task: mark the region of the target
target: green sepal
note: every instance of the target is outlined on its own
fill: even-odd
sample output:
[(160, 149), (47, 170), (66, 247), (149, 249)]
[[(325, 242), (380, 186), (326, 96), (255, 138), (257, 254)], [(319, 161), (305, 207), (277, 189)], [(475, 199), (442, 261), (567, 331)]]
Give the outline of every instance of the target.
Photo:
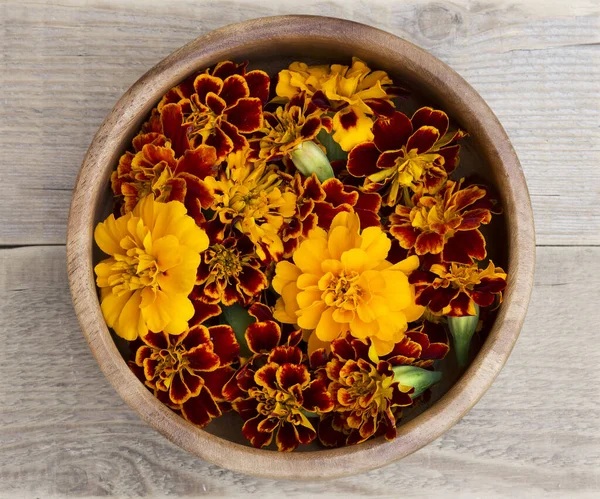
[(477, 328), (479, 321), (480, 311), (479, 306), (475, 304), (476, 311), (476, 315), (472, 316), (453, 317), (447, 316), (447, 321), (450, 332), (452, 336), (457, 359), (459, 366), (464, 367), (467, 365), (469, 356), (469, 351), (472, 338)]
[(413, 399), (419, 396), (432, 386), (437, 383), (442, 379), (442, 373), (438, 371), (432, 371), (414, 366), (401, 365), (393, 367), (394, 375), (394, 381), (395, 381), (404, 386), (413, 387), (415, 391), (410, 395)]
[(334, 177), (334, 172), (326, 155), (318, 145), (314, 142), (308, 141), (299, 144), (290, 154), (290, 158), (299, 172), (308, 178), (314, 173), (321, 182)]

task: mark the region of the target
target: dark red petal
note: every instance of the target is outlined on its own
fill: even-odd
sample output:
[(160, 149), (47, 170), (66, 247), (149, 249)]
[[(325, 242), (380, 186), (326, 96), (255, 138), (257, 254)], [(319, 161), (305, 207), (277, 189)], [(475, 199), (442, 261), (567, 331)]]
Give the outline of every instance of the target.
[(334, 206), (337, 206), (341, 204), (347, 204), (354, 206), (358, 199), (359, 195), (357, 191), (350, 190), (346, 190), (344, 185), (338, 178), (331, 178), (322, 183), (322, 187), (326, 195), (326, 201), (330, 203)]
[(314, 351), (310, 354), (309, 365), (314, 370), (325, 365), (328, 360), (328, 354), (324, 348), (321, 348)]
[(184, 418), (194, 424), (202, 428), (206, 426), (212, 419), (221, 416), (221, 411), (216, 403), (213, 399), (211, 394), (208, 389), (202, 389), (199, 395), (191, 398), (182, 405), (181, 411)]
[(211, 135), (206, 139), (206, 144), (211, 146), (215, 148), (217, 156), (217, 160), (219, 161), (229, 154), (233, 149), (234, 145), (232, 140), (220, 127), (216, 127)]
[(192, 397), (197, 396), (204, 385), (203, 379), (195, 374), (191, 373), (188, 369), (182, 369), (180, 373), (184, 383), (189, 389)]
[(268, 282), (266, 276), (259, 270), (248, 265), (244, 265), (238, 279), (240, 286), (245, 293), (250, 296), (256, 296), (268, 286)]
[(250, 93), (249, 88), (243, 76), (239, 75), (231, 75), (223, 80), (223, 87), (219, 96), (226, 102), (226, 107), (230, 107), (237, 102), (240, 98), (248, 97)]
[(315, 201), (322, 201), (325, 199), (326, 195), (319, 180), (314, 173), (310, 177), (306, 178), (303, 185), (304, 191), (303, 197)]
[(449, 126), (449, 120), (447, 115), (442, 111), (433, 109), (429, 107), (423, 107), (415, 112), (411, 120), (415, 130), (420, 128), (423, 126), (431, 126), (436, 128), (439, 132), (439, 136), (441, 137), (445, 135)]
[(319, 422), (318, 429), (318, 436), (321, 443), (327, 447), (340, 447), (344, 445), (346, 441), (346, 435), (333, 427), (333, 416), (326, 416)]
[[(417, 236), (415, 243), (415, 250), (417, 255), (423, 255), (427, 253), (438, 254), (444, 249), (444, 238), (442, 235), (435, 232), (423, 232)], [(402, 245), (403, 241), (398, 239)], [(402, 235), (406, 235), (405, 231)], [(395, 233), (393, 234), (397, 237)]]
[(333, 108), (330, 101), (326, 96), (321, 90), (317, 90), (311, 98), (311, 102), (321, 109), (328, 110), (332, 110)]
[(255, 353), (267, 353), (274, 349), (278, 345), (281, 338), (281, 331), (279, 325), (273, 321), (267, 321), (250, 324), (246, 330), (245, 335), (246, 341), (251, 351)]
[(169, 345), (169, 341), (168, 337), (165, 333), (161, 332), (155, 333), (150, 331), (145, 335), (140, 338), (147, 344), (155, 349), (166, 349)]
[(236, 127), (226, 121), (222, 121), (220, 125), (221, 130), (230, 138), (233, 144), (232, 152), (234, 152), (247, 148), (249, 144), (247, 139), (242, 135), (239, 132)]
[(486, 258), (486, 242), (482, 234), (477, 230), (463, 231), (456, 232), (446, 243), (442, 255), (443, 260), (447, 262), (455, 262), (468, 264), (473, 263), (473, 259), (482, 260)]
[[(271, 309), (267, 306), (261, 303), (257, 302), (248, 309), (248, 313), (255, 318), (258, 322), (271, 321), (273, 320), (273, 315)], [(272, 348), (273, 348), (277, 345), (275, 344)]]
[(235, 361), (239, 354), (239, 345), (236, 339), (233, 329), (228, 325), (216, 325), (208, 328), (215, 354), (219, 356), (221, 366), (229, 364)]
[[(184, 202), (190, 211), (194, 208), (193, 204), (195, 201), (201, 209), (209, 209), (214, 200), (214, 193), (210, 187), (205, 182), (194, 175), (186, 173), (180, 173), (179, 176), (181, 180), (185, 182), (186, 190), (185, 188), (186, 193)], [(190, 216), (199, 215), (201, 214), (188, 213)]]
[(481, 293), (497, 293), (504, 290), (506, 287), (507, 283), (504, 278), (496, 277), (483, 277), (480, 283), (474, 286), (474, 291)]
[(382, 116), (390, 118), (394, 115), (395, 111), (393, 104), (388, 100), (378, 98), (372, 99), (367, 99), (362, 102), (369, 106), (375, 115)]
[(425, 126), (416, 130), (410, 137), (406, 145), (406, 150), (409, 151), (416, 149), (419, 155), (430, 150), (440, 137), (438, 130), (435, 127)]
[(409, 118), (401, 112), (394, 112), (391, 118), (381, 117), (375, 122), (373, 127), (374, 143), (381, 152), (401, 149), (406, 143), (408, 139), (413, 132), (413, 127)]
[(194, 89), (198, 96), (198, 100), (203, 104), (206, 103), (207, 94), (212, 93), (218, 95), (223, 87), (223, 82), (220, 78), (206, 74), (202, 74), (197, 76), (194, 82)]
[(198, 301), (194, 300), (193, 304), (195, 311), (193, 318), (189, 322), (190, 327), (196, 325), (200, 324), (212, 317), (216, 317), (221, 314), (221, 310), (219, 306), (215, 304), (208, 304)]
[(277, 384), (276, 375), (277, 377), (278, 364), (270, 363), (257, 370), (254, 376), (254, 380), (256, 384), (262, 387), (267, 387), (273, 389), (277, 389)]
[(234, 74), (244, 75), (246, 66), (247, 68), (248, 60), (238, 64), (231, 61), (223, 61), (218, 63), (212, 71), (211, 74), (219, 78), (224, 79)]
[(397, 383), (394, 383), (393, 386), (392, 397), (390, 401), (390, 406), (401, 406), (403, 407), (411, 405), (413, 401), (410, 395), (401, 391)]
[[(458, 190), (453, 197), (451, 203), (456, 212), (460, 212), (465, 208), (473, 204), (477, 201), (484, 198), (487, 194), (486, 190), (477, 186), (471, 186), (466, 188)], [(457, 186), (455, 183), (453, 187)]]
[[(298, 364), (291, 364), (287, 363), (282, 365), (278, 370), (277, 375), (277, 379), (279, 386), (287, 391), (294, 385), (300, 385), (301, 387), (309, 383), (310, 379), (310, 375), (306, 367), (306, 366)], [(285, 348), (295, 348), (293, 347), (282, 347)]]
[(264, 416), (259, 415), (245, 422), (242, 428), (242, 432), (245, 437), (249, 440), (254, 447), (259, 448), (263, 447), (270, 444), (272, 439), (272, 433), (263, 433), (258, 430), (258, 426), (263, 419), (264, 421)]
[(189, 368), (195, 371), (212, 371), (218, 368), (220, 364), (219, 356), (213, 352), (211, 346), (207, 344), (204, 344), (194, 348), (190, 351), (185, 356), (188, 361)]
[(257, 428), (259, 432), (264, 433), (271, 433), (279, 426), (280, 422), (279, 418), (273, 417), (268, 417), (264, 419), (259, 423)]
[(270, 86), (270, 77), (263, 71), (259, 70), (255, 70), (247, 73), (245, 77), (250, 93), (250, 97), (254, 97), (259, 98), (264, 105), (268, 101)]
[(303, 400), (304, 398), (303, 408), (311, 412), (317, 412), (315, 411), (326, 412), (332, 410), (334, 406), (334, 401), (330, 394), (327, 391), (327, 385), (323, 380), (318, 379), (311, 382), (309, 386), (303, 391)]
[(274, 362), (281, 365), (287, 363), (296, 364), (300, 364), (302, 360), (302, 351), (298, 347), (294, 346), (278, 346), (272, 350), (269, 356), (269, 362)]
[(211, 92), (206, 95), (206, 105), (214, 115), (219, 116), (221, 115), (227, 106), (226, 101), (219, 96)]
[(235, 374), (236, 370), (230, 366), (224, 366), (210, 372), (202, 372), (202, 378), (204, 379), (205, 385), (209, 389), (215, 400), (219, 401), (223, 401), (225, 398), (223, 393), (224, 387)]
[(303, 331), (300, 329), (296, 329), (289, 332), (288, 335), (286, 342), (287, 346), (296, 346), (302, 341), (303, 337)]
[(445, 147), (438, 150), (437, 153), (444, 158), (444, 162), (443, 167), (447, 174), (451, 173), (455, 170), (458, 165), (459, 161), (459, 157), (460, 145), (455, 145), (453, 146)]
[(233, 106), (225, 111), (226, 120), (237, 128), (241, 133), (250, 133), (255, 131), (262, 127), (263, 120), (262, 115), (262, 103), (260, 99), (256, 98), (242, 98)]
[(175, 170), (175, 174), (185, 172), (195, 176), (202, 180), (208, 176), (215, 176), (218, 168), (216, 165), (217, 159), (216, 150), (212, 147), (205, 145), (201, 145), (194, 150), (187, 150), (183, 156), (179, 160)]
[(303, 140), (312, 140), (319, 132), (321, 128), (321, 119), (318, 117), (314, 117), (306, 120), (300, 131), (300, 135)]
[(181, 343), (184, 347), (188, 351), (195, 347), (202, 345), (209, 344), (210, 342), (210, 336), (207, 328), (201, 325), (197, 325), (190, 328), (185, 334), (185, 336), (182, 335), (177, 343)]
[(491, 214), (489, 210), (485, 209), (472, 209), (474, 210), (469, 210), (462, 214), (462, 219), (460, 224), (457, 230), (463, 231), (468, 230), (477, 229), (482, 224), (488, 224), (491, 220)]
[(171, 401), (175, 404), (180, 404), (184, 402), (189, 398), (191, 394), (190, 390), (183, 380), (180, 371), (173, 376), (171, 384), (169, 388), (169, 396)]
[(348, 172), (355, 177), (364, 177), (372, 174), (378, 171), (377, 164), (380, 154), (380, 153), (374, 143), (368, 142), (370, 143), (363, 143), (356, 146), (350, 151), (347, 166)]
[(431, 310), (436, 313), (440, 312), (450, 304), (450, 303), (460, 292), (459, 290), (452, 287), (446, 288), (438, 288), (433, 295), (433, 296), (428, 305)]
[(328, 231), (332, 222), (336, 215), (343, 212), (351, 212), (353, 208), (349, 205), (341, 205), (335, 208), (332, 207), (332, 205), (326, 202), (315, 202), (314, 212), (318, 218), (318, 226)]
[(171, 145), (176, 157), (182, 156), (189, 147), (189, 142), (187, 134), (188, 126), (183, 124), (183, 114), (181, 108), (178, 104), (168, 104), (161, 109), (161, 120), (165, 136), (171, 140)]
[(390, 234), (394, 236), (398, 241), (401, 247), (405, 249), (409, 249), (413, 247), (417, 239), (418, 234), (418, 230), (414, 228), (411, 224), (404, 224), (402, 225), (392, 225), (390, 228)]
[(460, 317), (468, 315), (469, 304), (471, 303), (471, 299), (466, 293), (462, 292), (461, 293), (457, 293), (457, 295), (450, 303), (451, 309), (448, 314), (449, 316)]
[(475, 303), (481, 307), (487, 307), (493, 304), (495, 300), (495, 294), (487, 292), (483, 292), (471, 291), (469, 294)]
[(298, 441), (302, 444), (307, 444), (313, 441), (316, 437), (316, 433), (314, 428), (301, 425), (296, 425), (296, 429), (298, 436)]
[(292, 423), (284, 422), (279, 428), (276, 438), (277, 447), (280, 452), (289, 452), (294, 450), (298, 447), (299, 443), (298, 434), (295, 427)]
[(333, 355), (342, 360), (356, 360), (356, 353), (349, 340), (345, 338), (340, 338), (331, 342), (331, 351)]

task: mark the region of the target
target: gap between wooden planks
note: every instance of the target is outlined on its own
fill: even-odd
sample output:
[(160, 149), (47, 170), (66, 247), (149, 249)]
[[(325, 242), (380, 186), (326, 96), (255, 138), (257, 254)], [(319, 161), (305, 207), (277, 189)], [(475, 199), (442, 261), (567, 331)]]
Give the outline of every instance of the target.
[(413, 0), (400, 2), (331, 0), (324, 3), (310, 0), (299, 5), (287, 1), (265, 4), (254, 1), (161, 2), (157, 0), (123, 2), (94, 0), (86, 2), (3, 2), (0, 6), (0, 78), (4, 96), (0, 112), (0, 245), (63, 244), (71, 191), (85, 151), (99, 125), (122, 93), (149, 68), (178, 47), (204, 33), (228, 23), (270, 14), (303, 13), (343, 17), (376, 26), (405, 38), (431, 51), (460, 73), (480, 92), (504, 124), (521, 160), (528, 181), (534, 209), (538, 243), (544, 245), (600, 245), (600, 148), (598, 82), (600, 75), (600, 5), (589, 1), (561, 2), (523, 2), (517, 5), (501, 0), (477, 4), (466, 0), (444, 3)]

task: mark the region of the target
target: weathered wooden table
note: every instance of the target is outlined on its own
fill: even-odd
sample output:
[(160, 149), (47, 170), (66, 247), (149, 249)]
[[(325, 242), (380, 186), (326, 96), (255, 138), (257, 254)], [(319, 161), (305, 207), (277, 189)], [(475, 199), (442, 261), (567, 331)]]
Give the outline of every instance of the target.
[[(0, 497), (181, 495), (229, 496), (247, 494), (267, 496), (300, 495), (470, 497), (578, 497), (600, 495), (600, 279), (600, 147), (598, 94), (600, 77), (600, 8), (596, 1), (520, 2), (456, 0), (452, 2), (330, 0), (326, 2), (188, 1), (183, 2), (95, 0), (83, 2), (3, 1), (0, 9)], [(528, 181), (536, 217), (537, 265), (532, 303), (519, 341), (504, 371), (480, 403), (446, 435), (403, 461), (360, 476), (319, 483), (276, 482), (239, 475), (208, 464), (175, 447), (144, 423), (125, 405), (100, 372), (85, 343), (72, 310), (65, 269), (65, 230), (71, 191), (83, 156), (94, 133), (119, 96), (146, 70), (185, 42), (220, 26), (249, 18), (286, 13), (320, 14), (347, 18), (380, 27), (426, 48), (453, 67), (482, 94), (506, 128), (519, 155)]]

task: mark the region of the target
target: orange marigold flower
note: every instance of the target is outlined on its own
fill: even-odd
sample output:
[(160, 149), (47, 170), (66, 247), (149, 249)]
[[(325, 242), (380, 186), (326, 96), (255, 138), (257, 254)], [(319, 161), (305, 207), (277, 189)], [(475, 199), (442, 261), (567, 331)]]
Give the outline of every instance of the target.
[(449, 181), (434, 195), (418, 193), (413, 196), (413, 208), (397, 204), (394, 214), (389, 217), (390, 227), (389, 231), (399, 242), (402, 248), (414, 250), (417, 255), (440, 254), (443, 261), (469, 264), (473, 263), (473, 259), (482, 260), (486, 257), (486, 242), (479, 229), (481, 224), (488, 224), (491, 219), (491, 207), (486, 189), (476, 185), (462, 188), (462, 182)]
[(258, 158), (268, 161), (279, 160), (284, 158), (301, 143), (314, 140), (321, 129), (325, 129), (330, 133), (332, 126), (331, 118), (324, 116), (324, 111), (315, 105), (304, 91), (293, 96), (285, 106), (280, 106), (272, 113), (264, 112), (264, 128), (260, 130), (263, 135), (251, 140), (258, 142), (260, 150)]
[(393, 83), (385, 71), (373, 71), (362, 61), (354, 56), (351, 66), (344, 66), (340, 64), (312, 66), (299, 62), (292, 63), (287, 70), (280, 71), (276, 92), (278, 96), (290, 99), (303, 91), (323, 108), (335, 112), (333, 119), (334, 139), (339, 143), (343, 150), (348, 151), (361, 142), (372, 140), (373, 115), (381, 115), (390, 116), (394, 109), (392, 98), (406, 91), (389, 85)]
[(406, 277), (419, 266), (419, 259), (414, 255), (394, 265), (386, 259), (392, 243), (380, 227), (368, 227), (361, 232), (357, 214), (344, 212), (335, 216), (328, 232), (319, 228), (314, 229), (293, 255), (293, 262), (283, 261), (278, 263), (272, 284), (275, 291), (281, 295), (276, 304), (274, 318), (284, 323), (296, 324), (303, 329), (313, 331), (309, 339), (309, 353), (321, 347), (327, 347), (330, 342), (348, 332), (358, 338), (371, 338), (371, 355), (372, 360), (389, 353), (404, 336), (408, 323), (419, 318), (425, 308), (415, 304), (414, 290)]
[(193, 148), (203, 143), (215, 147), (218, 160), (222, 160), (230, 153), (248, 148), (248, 142), (244, 134), (252, 133), (260, 129), (263, 124), (262, 108), (268, 97), (270, 80), (266, 73), (257, 70), (246, 73), (245, 64), (237, 65), (228, 60), (217, 65), (212, 71), (208, 70), (183, 82), (169, 91), (159, 103), (158, 108), (168, 129), (179, 132), (183, 131)]
[(159, 135), (151, 142), (145, 144), (133, 155), (129, 152), (122, 156), (117, 169), (111, 177), (114, 196), (122, 197), (121, 214), (132, 211), (139, 200), (149, 194), (153, 194), (158, 202), (179, 201), (184, 203), (190, 214), (198, 222), (203, 221), (202, 209), (208, 208), (213, 200), (212, 193), (204, 181), (205, 176), (215, 175), (217, 158), (214, 147), (202, 145), (193, 150), (188, 150), (177, 159), (169, 141), (163, 135)]
[(456, 140), (466, 135), (463, 131), (448, 132), (449, 124), (448, 116), (442, 111), (424, 107), (415, 112), (411, 119), (399, 111), (388, 117), (380, 117), (373, 127), (373, 142), (359, 144), (350, 151), (347, 168), (350, 174), (356, 177), (365, 177), (363, 188), (368, 191), (384, 190), (383, 199), (386, 206), (396, 206), (403, 189), (420, 189), (425, 192), (433, 192), (445, 181), (458, 164), (458, 155), (460, 146), (455, 144)]
[(309, 370), (302, 363), (302, 351), (296, 346), (280, 346), (272, 350), (265, 365), (257, 369), (251, 379), (245, 378), (240, 388), (245, 395), (232, 402), (233, 408), (246, 420), (242, 429), (244, 436), (257, 448), (269, 445), (275, 433), (278, 451), (292, 451), (300, 444), (308, 444), (316, 438), (316, 432), (304, 411), (320, 414), (331, 410), (335, 404), (327, 389), (327, 385), (323, 376), (312, 379)]
[(506, 281), (507, 275), (502, 268), (495, 266), (491, 260), (485, 269), (479, 268), (477, 263), (469, 264), (447, 263), (435, 264), (430, 267), (429, 271), (419, 271), (412, 274), (410, 279), (415, 285), (417, 303), (427, 307), (433, 314), (459, 317), (467, 315), (476, 315), (475, 303), (481, 307), (488, 307), (496, 301), (502, 303), (502, 292), (506, 287)]
[(215, 218), (210, 224), (210, 233), (223, 233), (229, 225), (249, 238), (255, 246), (256, 252), (262, 260), (280, 259), (283, 252), (283, 245), (279, 233), (285, 221), (296, 213), (296, 196), (288, 185), (290, 177), (282, 172), (274, 165), (268, 166), (264, 163), (250, 163), (247, 158), (247, 152), (240, 151), (227, 157), (228, 166), (216, 177), (206, 177), (205, 182), (215, 195), (211, 209), (215, 211)]
[(138, 348), (135, 357), (135, 364), (143, 369), (146, 385), (153, 390), (156, 396), (163, 400), (168, 397), (167, 403), (170, 407), (181, 410), (181, 414), (188, 420), (201, 427), (206, 426), (212, 419), (222, 414), (218, 402), (224, 402), (223, 387), (236, 371), (230, 365), (238, 359), (239, 347), (232, 328), (225, 325), (213, 326), (208, 328), (202, 325), (196, 325), (178, 335), (170, 335), (163, 332), (157, 333), (150, 332), (142, 338), (144, 344)]
[(188, 322), (196, 312), (188, 296), (194, 285), (201, 252), (208, 247), (208, 237), (186, 213), (185, 205), (177, 201), (166, 203), (156, 202), (150, 194), (140, 201), (133, 211), (116, 219), (113, 214), (95, 228), (94, 238), (99, 248), (110, 257), (100, 262), (95, 268), (97, 286), (101, 289), (101, 307), (107, 325), (115, 330), (116, 334), (130, 341), (152, 332), (164, 331), (170, 334), (181, 334), (188, 326)]
[(198, 268), (195, 288), (192, 294), (192, 299), (198, 299), (206, 303), (221, 304), (227, 306), (237, 303), (245, 305), (260, 298), (260, 293), (269, 286), (267, 279), (261, 269), (261, 263), (255, 252), (253, 244), (247, 237), (243, 236), (238, 238), (228, 237), (224, 241), (213, 244), (202, 254), (201, 262)]
[(327, 446), (337, 446), (344, 443), (349, 445), (363, 442), (374, 435), (385, 435), (386, 440), (393, 440), (396, 436), (396, 420), (393, 412), (396, 408), (409, 406), (413, 403), (410, 393), (415, 390), (411, 387), (405, 387), (394, 381), (394, 373), (389, 362), (383, 361), (373, 364), (368, 359), (368, 344), (360, 340), (348, 338), (340, 338), (331, 343), (332, 358), (324, 368), (330, 381), (328, 391), (336, 402), (332, 413), (324, 415), (318, 427), (320, 441)]

